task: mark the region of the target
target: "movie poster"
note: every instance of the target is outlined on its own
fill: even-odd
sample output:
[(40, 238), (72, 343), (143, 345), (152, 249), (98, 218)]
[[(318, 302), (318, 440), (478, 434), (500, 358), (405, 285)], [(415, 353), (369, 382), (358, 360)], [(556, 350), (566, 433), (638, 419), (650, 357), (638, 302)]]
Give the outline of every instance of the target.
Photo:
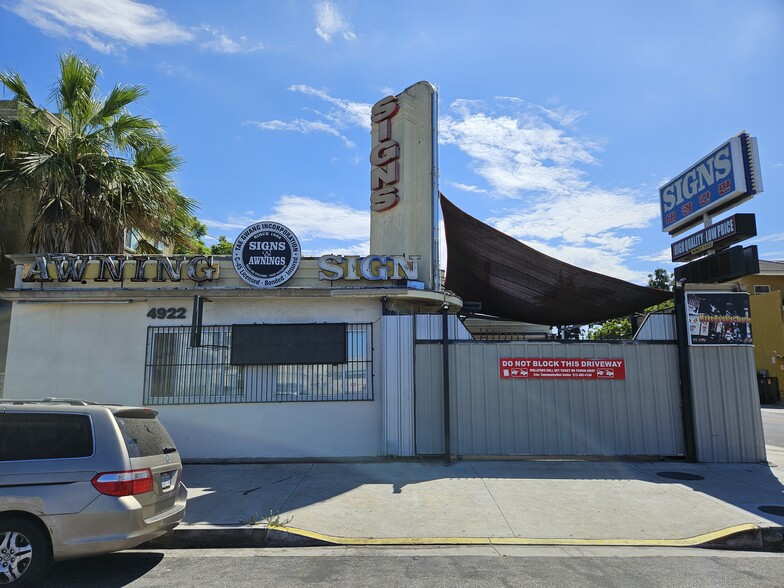
[(724, 293), (694, 292), (686, 294), (687, 302), (687, 315), (689, 338), (689, 345), (753, 345), (749, 296), (747, 293)]

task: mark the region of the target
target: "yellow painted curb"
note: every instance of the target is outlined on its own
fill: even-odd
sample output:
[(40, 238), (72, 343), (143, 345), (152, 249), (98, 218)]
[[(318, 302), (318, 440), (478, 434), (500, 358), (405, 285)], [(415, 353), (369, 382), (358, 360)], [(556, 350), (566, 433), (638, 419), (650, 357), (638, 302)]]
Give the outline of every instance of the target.
[(337, 545), (354, 546), (391, 545), (507, 545), (580, 546), (626, 546), (639, 547), (643, 546), (660, 547), (695, 547), (706, 543), (713, 542), (744, 531), (752, 531), (760, 529), (758, 525), (749, 523), (730, 527), (688, 538), (672, 539), (604, 539), (493, 537), (484, 538), (466, 537), (355, 537), (350, 538), (333, 536), (292, 527), (280, 526), (269, 527), (269, 530), (278, 531)]

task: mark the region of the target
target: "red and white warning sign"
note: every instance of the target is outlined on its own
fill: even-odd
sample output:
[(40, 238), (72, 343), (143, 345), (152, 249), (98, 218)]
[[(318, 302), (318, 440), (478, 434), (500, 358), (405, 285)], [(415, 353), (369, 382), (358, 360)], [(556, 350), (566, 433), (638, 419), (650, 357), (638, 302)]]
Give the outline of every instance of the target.
[(611, 380), (625, 380), (625, 359), (562, 358), (500, 358), (500, 379), (535, 379), (539, 378), (560, 379), (588, 379)]

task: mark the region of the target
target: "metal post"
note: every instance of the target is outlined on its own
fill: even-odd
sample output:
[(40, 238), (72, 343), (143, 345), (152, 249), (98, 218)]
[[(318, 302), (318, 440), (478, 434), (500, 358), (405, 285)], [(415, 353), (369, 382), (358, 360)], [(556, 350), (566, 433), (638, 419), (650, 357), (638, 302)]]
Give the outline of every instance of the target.
[(202, 336), (201, 338), (202, 328), (203, 306), (204, 299), (198, 295), (195, 294), (193, 304), (190, 347), (195, 348), (201, 346)]
[(450, 398), (449, 375), (449, 350), (448, 346), (449, 342), (448, 319), (448, 303), (444, 303), (441, 309), (442, 318), (443, 374), (443, 394), (444, 416), (444, 459), (446, 465), (451, 465), (451, 437), (450, 414)]
[(686, 307), (685, 280), (680, 283), (676, 282), (674, 291), (675, 295), (675, 309), (676, 333), (678, 348), (680, 384), (684, 439), (687, 461), (696, 462), (697, 458), (693, 398), (688, 339), (688, 323)]

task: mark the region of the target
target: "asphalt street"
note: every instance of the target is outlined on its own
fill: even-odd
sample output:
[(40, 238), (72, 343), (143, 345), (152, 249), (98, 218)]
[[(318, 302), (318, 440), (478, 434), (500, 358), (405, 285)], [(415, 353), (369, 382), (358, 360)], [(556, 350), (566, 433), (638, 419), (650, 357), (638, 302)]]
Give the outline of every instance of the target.
[[(363, 587), (371, 584), (378, 587), (423, 586), (434, 588), (449, 586), (551, 586), (556, 585), (603, 586), (781, 586), (784, 582), (784, 557), (778, 553), (707, 550), (694, 548), (476, 545), (455, 546), (315, 547), (309, 548), (136, 550), (85, 560), (56, 563), (44, 586), (71, 587), (170, 586), (189, 585), (216, 586), (320, 586)], [(767, 446), (784, 448), (784, 406), (762, 408)]]
[(516, 586), (647, 587), (779, 587), (784, 577), (784, 558), (780, 554), (714, 551), (672, 548), (620, 548), (464, 546), (416, 548), (388, 547), (207, 550), (177, 550), (124, 552), (92, 560), (68, 562), (59, 565), (50, 578), (49, 586), (62, 588), (91, 587), (112, 588), (116, 587), (227, 586), (339, 586), (343, 588), (397, 588), (401, 586), (431, 588)]
[(784, 404), (774, 406), (765, 405), (762, 409), (762, 415), (765, 438), (766, 445), (772, 445), (777, 447), (784, 448)]

